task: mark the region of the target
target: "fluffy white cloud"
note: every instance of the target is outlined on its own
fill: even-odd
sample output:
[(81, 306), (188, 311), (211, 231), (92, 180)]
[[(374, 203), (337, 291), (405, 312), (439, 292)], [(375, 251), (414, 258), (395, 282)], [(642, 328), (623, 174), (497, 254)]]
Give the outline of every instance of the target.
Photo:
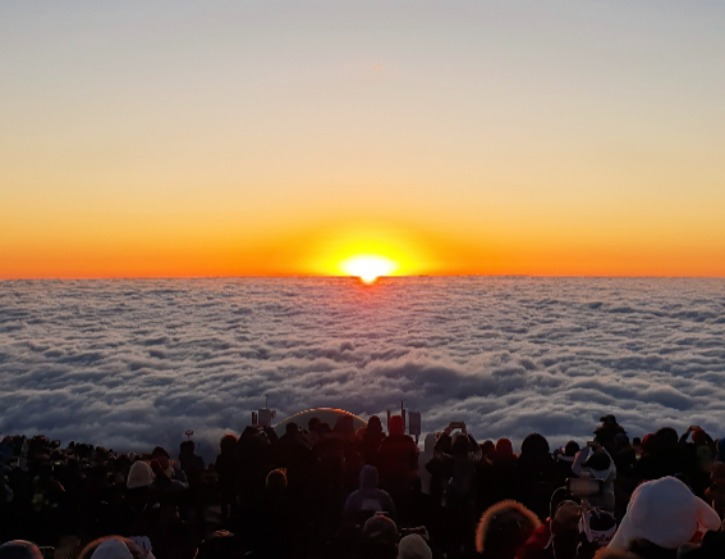
[(44, 433), (67, 442), (72, 439), (125, 448), (145, 449), (160, 443), (174, 449), (188, 427), (194, 429), (209, 457), (224, 430), (241, 431), (253, 410), (263, 405), (266, 394), (280, 417), (308, 407), (338, 406), (365, 416), (396, 408), (403, 399), (409, 408), (423, 411), (424, 429), (434, 430), (453, 419), (466, 421), (477, 438), (508, 436), (518, 444), (530, 431), (540, 431), (558, 445), (570, 437), (587, 440), (600, 415), (613, 412), (632, 435), (640, 435), (667, 424), (680, 430), (696, 422), (719, 437), (725, 406), (725, 288), (722, 280), (672, 280), (439, 278), (386, 280), (370, 289), (345, 279), (2, 282), (0, 290), (0, 433)]

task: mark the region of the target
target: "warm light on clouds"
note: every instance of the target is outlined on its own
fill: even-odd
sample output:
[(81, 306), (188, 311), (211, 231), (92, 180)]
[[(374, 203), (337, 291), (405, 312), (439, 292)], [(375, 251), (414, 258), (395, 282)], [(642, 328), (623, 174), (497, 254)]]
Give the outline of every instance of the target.
[[(258, 409), (267, 393), (279, 417), (314, 406), (339, 406), (366, 415), (382, 412), (404, 398), (409, 407), (424, 411), (424, 426), (430, 429), (461, 419), (477, 437), (507, 436), (520, 441), (538, 424), (550, 441), (587, 440), (599, 415), (613, 412), (631, 433), (647, 433), (661, 425), (687, 425), (694, 416), (702, 427), (722, 437), (725, 400), (721, 280), (607, 280), (495, 278), (390, 281), (362, 293), (345, 281), (231, 279), (197, 281), (112, 281), (89, 284), (58, 282), (24, 282), (0, 287), (0, 320), (3, 360), (0, 387), (3, 432), (30, 433), (109, 446), (119, 450), (175, 446), (184, 430), (193, 427), (206, 452), (213, 453), (225, 427), (240, 430), (245, 410)], [(501, 414), (501, 401), (510, 402)]]

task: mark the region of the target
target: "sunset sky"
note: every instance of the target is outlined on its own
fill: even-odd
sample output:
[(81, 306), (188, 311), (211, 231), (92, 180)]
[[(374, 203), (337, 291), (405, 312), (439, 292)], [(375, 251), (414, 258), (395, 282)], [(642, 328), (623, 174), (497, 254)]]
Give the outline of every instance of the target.
[(343, 260), (358, 255), (382, 256), (396, 263), (396, 274), (481, 274), (725, 276), (725, 3), (719, 0), (521, 1), (352, 1), (338, 0), (105, 2), (68, 0), (0, 3), (0, 278), (341, 274)]

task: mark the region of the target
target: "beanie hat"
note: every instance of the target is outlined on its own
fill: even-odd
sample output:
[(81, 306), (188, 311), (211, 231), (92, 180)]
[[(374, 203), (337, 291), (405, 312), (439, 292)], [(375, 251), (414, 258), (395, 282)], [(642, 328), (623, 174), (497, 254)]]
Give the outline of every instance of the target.
[(399, 543), (398, 550), (398, 559), (432, 559), (432, 551), (423, 537), (418, 534), (409, 534), (402, 538)]
[(43, 559), (42, 554), (38, 547), (31, 542), (23, 540), (12, 540), (0, 545), (0, 558), (5, 559)]
[(712, 530), (719, 529), (720, 519), (717, 513), (703, 500), (695, 496), (683, 482), (670, 476), (643, 483), (634, 490), (625, 515), (608, 548), (626, 550), (635, 539), (644, 539), (658, 546), (669, 549), (675, 549), (689, 542), (700, 528)]
[(128, 489), (132, 489), (150, 486), (155, 477), (151, 467), (149, 464), (143, 461), (136, 461), (131, 466), (128, 475), (126, 484)]
[(362, 529), (363, 536), (370, 540), (392, 545), (398, 542), (399, 536), (397, 526), (393, 520), (384, 514), (376, 513), (365, 522)]
[(133, 559), (133, 555), (126, 545), (121, 539), (115, 537), (111, 537), (101, 543), (96, 549), (91, 556), (90, 559)]

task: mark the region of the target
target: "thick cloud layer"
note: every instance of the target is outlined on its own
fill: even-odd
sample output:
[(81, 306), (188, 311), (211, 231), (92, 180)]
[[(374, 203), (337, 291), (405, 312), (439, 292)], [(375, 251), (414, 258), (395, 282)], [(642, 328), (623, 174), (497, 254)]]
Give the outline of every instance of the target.
[(364, 416), (397, 408), (404, 399), (408, 408), (422, 411), (425, 430), (434, 430), (452, 420), (464, 420), (477, 438), (509, 436), (518, 444), (527, 433), (538, 430), (558, 445), (571, 437), (584, 442), (603, 413), (614, 413), (633, 436), (667, 424), (680, 430), (698, 423), (717, 437), (725, 433), (725, 282), (718, 280), (553, 279), (423, 278), (386, 280), (367, 288), (350, 279), (283, 279), (71, 281), (0, 282), (0, 434), (40, 432), (67, 442), (74, 439), (125, 449), (146, 449), (160, 443), (175, 448), (187, 428), (193, 429), (210, 456), (224, 430), (239, 432), (267, 395), (279, 418), (310, 406), (343, 407)]

